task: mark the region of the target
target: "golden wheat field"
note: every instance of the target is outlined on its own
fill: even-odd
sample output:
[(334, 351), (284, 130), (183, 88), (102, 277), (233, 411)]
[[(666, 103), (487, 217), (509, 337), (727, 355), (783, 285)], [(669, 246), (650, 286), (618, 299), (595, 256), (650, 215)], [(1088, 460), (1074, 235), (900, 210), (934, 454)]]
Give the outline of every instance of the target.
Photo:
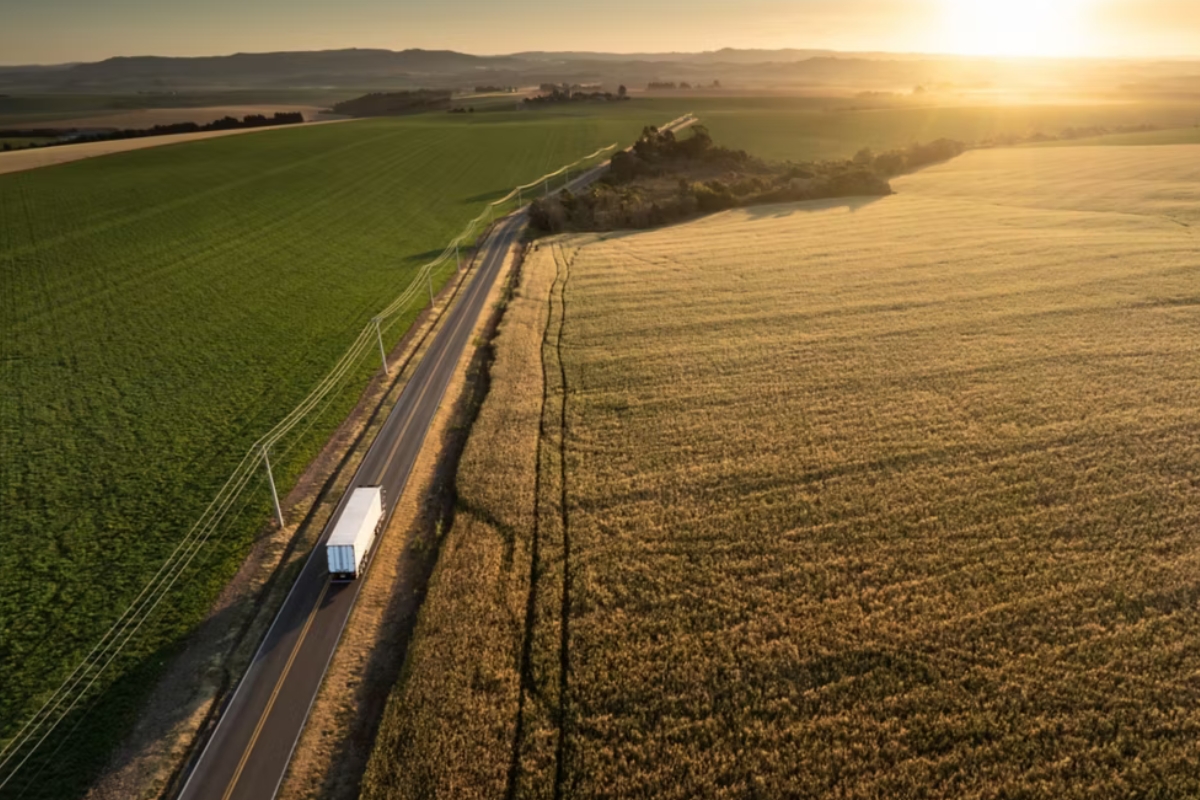
[(1200, 147), (980, 151), (894, 183), (899, 194), (882, 200), (758, 207), (653, 232), (546, 239), (529, 259), (498, 336), (491, 385), (459, 472), (459, 511), (445, 538), (403, 679), (391, 697), (364, 787), (366, 798), (1063, 798), (1200, 796), (1200, 239)]

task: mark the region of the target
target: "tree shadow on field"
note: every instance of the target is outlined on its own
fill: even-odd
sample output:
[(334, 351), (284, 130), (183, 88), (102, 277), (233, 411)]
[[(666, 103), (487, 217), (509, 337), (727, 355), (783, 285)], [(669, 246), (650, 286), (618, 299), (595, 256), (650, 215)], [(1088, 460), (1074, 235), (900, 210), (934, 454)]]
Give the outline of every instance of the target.
[(844, 208), (854, 213), (885, 198), (885, 196), (854, 196), (828, 199), (769, 204), (739, 207), (700, 215), (664, 225), (638, 229), (623, 229), (590, 233), (602, 241), (619, 240), (640, 235), (652, 231), (662, 231), (686, 226), (719, 216), (742, 213), (753, 220), (785, 218), (797, 214), (807, 214)]
[[(404, 257), (403, 262), (406, 265), (421, 265), (439, 256), (445, 251), (445, 247), (433, 249), (422, 252), (409, 255)], [(466, 248), (464, 245), (464, 252)]]
[(798, 213), (812, 213), (844, 208), (854, 213), (885, 198), (881, 196), (855, 196), (796, 202), (744, 207), (741, 211), (745, 212), (753, 219), (771, 219), (788, 217)]
[(482, 193), (466, 198), (461, 201), (462, 204), (470, 204), (480, 202), (497, 200), (505, 196), (511, 191), (512, 187), (509, 187)]

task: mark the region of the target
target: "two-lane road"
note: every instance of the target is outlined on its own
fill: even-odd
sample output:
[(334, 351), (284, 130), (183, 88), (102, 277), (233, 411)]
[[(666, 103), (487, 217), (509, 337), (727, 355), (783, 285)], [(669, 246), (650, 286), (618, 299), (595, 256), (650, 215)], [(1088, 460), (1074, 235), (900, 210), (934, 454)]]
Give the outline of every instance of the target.
[[(194, 767), (180, 795), (180, 800), (271, 800), (281, 782), (323, 678), (362, 585), (362, 581), (334, 585), (329, 581), (323, 545), (351, 494), (347, 490), (306, 563)], [(486, 241), (479, 270), (454, 305), (368, 451), (349, 487), (382, 485), (389, 519), (424, 443), (425, 437), (513, 243), (526, 225), (525, 212), (503, 219)], [(608, 164), (604, 163), (568, 181), (569, 189), (579, 190), (597, 178)], [(665, 129), (679, 131), (696, 122), (690, 116), (671, 123)]]
[[(323, 546), (349, 495), (347, 491), (279, 612), (181, 793), (181, 800), (268, 800), (277, 791), (324, 675), (363, 582), (330, 584)], [(480, 268), (450, 312), (386, 420), (353, 479), (351, 486), (384, 486), (388, 519), (402, 492), (442, 400), (507, 255), (525, 223), (524, 214), (502, 220), (487, 241)]]

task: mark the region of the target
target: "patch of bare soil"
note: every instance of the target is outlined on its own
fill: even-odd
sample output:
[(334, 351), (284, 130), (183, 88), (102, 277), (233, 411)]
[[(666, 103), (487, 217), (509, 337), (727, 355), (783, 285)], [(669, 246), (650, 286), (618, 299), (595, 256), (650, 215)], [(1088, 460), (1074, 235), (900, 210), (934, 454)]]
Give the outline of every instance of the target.
[(278, 795), (279, 800), (307, 799), (350, 800), (359, 796), (360, 784), (389, 693), (401, 674), (411, 636), (444, 532), (452, 526), (454, 509), (454, 476), (474, 417), (487, 391), (488, 342), (501, 314), (501, 300), (522, 256), (515, 247), (488, 298), (493, 312), (482, 316), (474, 331), (476, 345), (460, 362), (446, 397), (458, 399), (441, 407), (384, 538), (327, 674)]
[(473, 263), (440, 292), (432, 316), (427, 309), (389, 356), (389, 363), (400, 366), (389, 379), (379, 375), (370, 383), (353, 412), (339, 428), (282, 503), (285, 518), (291, 522), (284, 530), (269, 524), (237, 574), (155, 688), (134, 730), (114, 755), (110, 767), (87, 794), (88, 800), (132, 800), (172, 796), (186, 773), (187, 759), (198, 756), (197, 742), (216, 725), (216, 712), (249, 664), (261, 640), (337, 504), (338, 499), (411, 374), (445, 311), (474, 267)]
[(322, 119), (323, 108), (317, 106), (271, 104), (267, 105), (239, 104), (202, 107), (130, 109), (73, 118), (24, 121), (18, 126), (9, 125), (5, 127), (71, 129), (142, 129), (156, 126), (192, 122), (199, 124), (206, 124), (225, 117), (243, 118), (248, 115), (258, 114), (271, 116), (278, 112), (285, 113), (301, 112), (307, 122)]
[[(184, 143), (228, 136), (282, 130), (278, 125), (256, 128), (144, 137), (139, 138), (100, 142), (93, 142), (18, 150), (10, 152), (0, 152), (0, 175), (77, 161), (89, 158), (167, 145)], [(335, 119), (316, 122), (308, 122), (303, 125), (331, 124), (348, 120)], [(65, 123), (56, 123), (55, 127), (63, 127)], [(293, 128), (298, 127), (294, 125), (283, 128)]]

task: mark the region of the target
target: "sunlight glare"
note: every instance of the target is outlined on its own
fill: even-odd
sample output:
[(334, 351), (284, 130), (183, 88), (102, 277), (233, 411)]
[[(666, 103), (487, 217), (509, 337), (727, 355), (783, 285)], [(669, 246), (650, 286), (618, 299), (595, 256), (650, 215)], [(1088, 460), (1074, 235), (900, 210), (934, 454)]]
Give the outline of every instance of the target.
[(1079, 54), (1084, 50), (1083, 29), (1087, 0), (942, 0), (944, 5), (943, 21), (944, 50), (951, 52), (974, 55), (1031, 56), (1066, 56)]

